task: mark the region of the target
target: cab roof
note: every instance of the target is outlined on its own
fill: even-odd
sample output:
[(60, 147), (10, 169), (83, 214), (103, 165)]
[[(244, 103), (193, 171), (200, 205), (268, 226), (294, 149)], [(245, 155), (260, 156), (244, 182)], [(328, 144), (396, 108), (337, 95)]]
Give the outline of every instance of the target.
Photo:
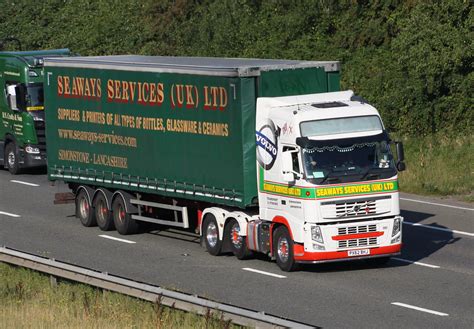
[(66, 48), (64, 49), (43, 50), (31, 51), (4, 51), (0, 52), (0, 58), (15, 58), (25, 63), (30, 67), (41, 66), (43, 65), (43, 60), (48, 57), (67, 56), (71, 56), (71, 51)]
[(304, 121), (310, 119), (316, 120), (330, 118), (355, 116), (370, 115), (379, 115), (377, 110), (369, 104), (356, 97), (352, 90), (347, 91), (311, 94), (294, 96), (259, 98), (257, 101), (259, 108), (266, 107), (271, 108), (271, 111), (291, 112), (297, 117), (297, 121)]

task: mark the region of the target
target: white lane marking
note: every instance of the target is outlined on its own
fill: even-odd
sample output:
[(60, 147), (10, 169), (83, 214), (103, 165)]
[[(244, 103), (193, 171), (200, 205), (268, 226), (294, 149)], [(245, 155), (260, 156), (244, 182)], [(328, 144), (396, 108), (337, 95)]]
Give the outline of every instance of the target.
[(398, 302), (394, 302), (390, 304), (394, 305), (404, 307), (420, 311), (437, 315), (442, 316), (449, 316), (449, 314), (436, 311), (428, 309), (415, 306), (403, 303)]
[(393, 257), (392, 258), (392, 259), (403, 262), (414, 264), (422, 266), (424, 266), (432, 268), (440, 268), (440, 266), (428, 264), (414, 261), (404, 259)]
[(286, 278), (286, 276), (275, 274), (268, 272), (258, 270), (250, 268), (242, 268), (243, 270), (257, 273), (261, 274), (278, 278)]
[(443, 228), (436, 227), (434, 226), (416, 223), (414, 223), (405, 221), (402, 223), (409, 225), (422, 227), (436, 230), (448, 232), (453, 233), (470, 236), (474, 237), (474, 233), (467, 232), (463, 231), (454, 230)]
[(439, 206), (452, 208), (464, 210), (474, 211), (474, 208), (470, 208), (455, 206), (444, 204), (437, 203), (424, 201), (412, 199), (404, 198), (400, 198), (400, 200), (415, 202), (427, 204), (431, 205), (435, 205)]
[(31, 186), (37, 187), (41, 185), (37, 184), (22, 181), (16, 180), (10, 180), (10, 182), (26, 185)]
[(117, 238), (111, 236), (105, 235), (99, 235), (99, 237), (101, 237), (113, 240), (122, 242), (131, 244), (135, 244), (136, 242), (128, 240)]
[(0, 215), (4, 215), (17, 218), (22, 216), (19, 215), (6, 212), (0, 211)]

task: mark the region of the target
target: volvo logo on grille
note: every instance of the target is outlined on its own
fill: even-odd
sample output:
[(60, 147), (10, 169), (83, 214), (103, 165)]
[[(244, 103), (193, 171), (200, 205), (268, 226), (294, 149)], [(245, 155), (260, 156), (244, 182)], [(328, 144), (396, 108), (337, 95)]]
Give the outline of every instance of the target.
[(337, 216), (338, 217), (343, 217), (353, 215), (357, 215), (364, 210), (365, 214), (369, 214), (370, 212), (370, 208), (368, 204), (366, 203), (365, 205), (357, 204), (343, 213)]

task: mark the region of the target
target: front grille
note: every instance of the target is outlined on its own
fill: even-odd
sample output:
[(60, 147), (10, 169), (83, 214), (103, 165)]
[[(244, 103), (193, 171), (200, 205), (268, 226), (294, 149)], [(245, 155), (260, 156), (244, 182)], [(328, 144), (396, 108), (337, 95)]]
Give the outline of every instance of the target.
[[(377, 237), (370, 237), (366, 238), (358, 238), (343, 240), (338, 240), (338, 248), (350, 248), (372, 246), (377, 245), (378, 243)], [(342, 236), (354, 234), (360, 234), (373, 232), (377, 232), (377, 224), (370, 224), (368, 225), (357, 225), (342, 227), (338, 228), (337, 236)]]
[(371, 224), (369, 225), (361, 225), (357, 226), (339, 227), (338, 230), (338, 235), (357, 234), (361, 233), (376, 232), (377, 230), (376, 224)]
[(35, 121), (34, 124), (38, 141), (38, 144), (41, 151), (45, 151), (46, 149), (46, 142), (45, 129), (45, 125), (44, 121)]
[(336, 217), (353, 217), (357, 216), (375, 214), (376, 212), (376, 200), (363, 200), (359, 201), (340, 203), (336, 203)]
[(391, 212), (391, 196), (376, 196), (368, 198), (362, 198), (346, 200), (339, 200), (323, 202), (321, 204), (321, 213), (324, 219), (349, 219), (368, 216), (375, 216), (385, 214)]
[(342, 240), (338, 241), (338, 248), (349, 248), (358, 247), (373, 246), (378, 244), (377, 237), (372, 237), (370, 238), (364, 238), (356, 239)]

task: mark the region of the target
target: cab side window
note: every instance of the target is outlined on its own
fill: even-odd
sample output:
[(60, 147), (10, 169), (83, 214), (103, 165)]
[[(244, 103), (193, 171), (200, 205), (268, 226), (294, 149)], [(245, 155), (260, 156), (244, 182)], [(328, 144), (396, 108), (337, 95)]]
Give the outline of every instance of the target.
[(5, 87), (6, 97), (8, 106), (13, 110), (18, 110), (16, 99), (16, 93), (15, 89), (16, 85), (14, 84), (9, 84), (7, 83)]
[(296, 152), (292, 153), (293, 170), (294, 171), (298, 173), (300, 173), (299, 163), (298, 158), (298, 154), (299, 153)]
[(296, 151), (291, 153), (292, 158), (293, 170), (294, 172), (299, 173), (300, 173), (300, 169), (298, 157), (298, 153), (294, 147), (284, 146), (283, 149), (283, 151)]

